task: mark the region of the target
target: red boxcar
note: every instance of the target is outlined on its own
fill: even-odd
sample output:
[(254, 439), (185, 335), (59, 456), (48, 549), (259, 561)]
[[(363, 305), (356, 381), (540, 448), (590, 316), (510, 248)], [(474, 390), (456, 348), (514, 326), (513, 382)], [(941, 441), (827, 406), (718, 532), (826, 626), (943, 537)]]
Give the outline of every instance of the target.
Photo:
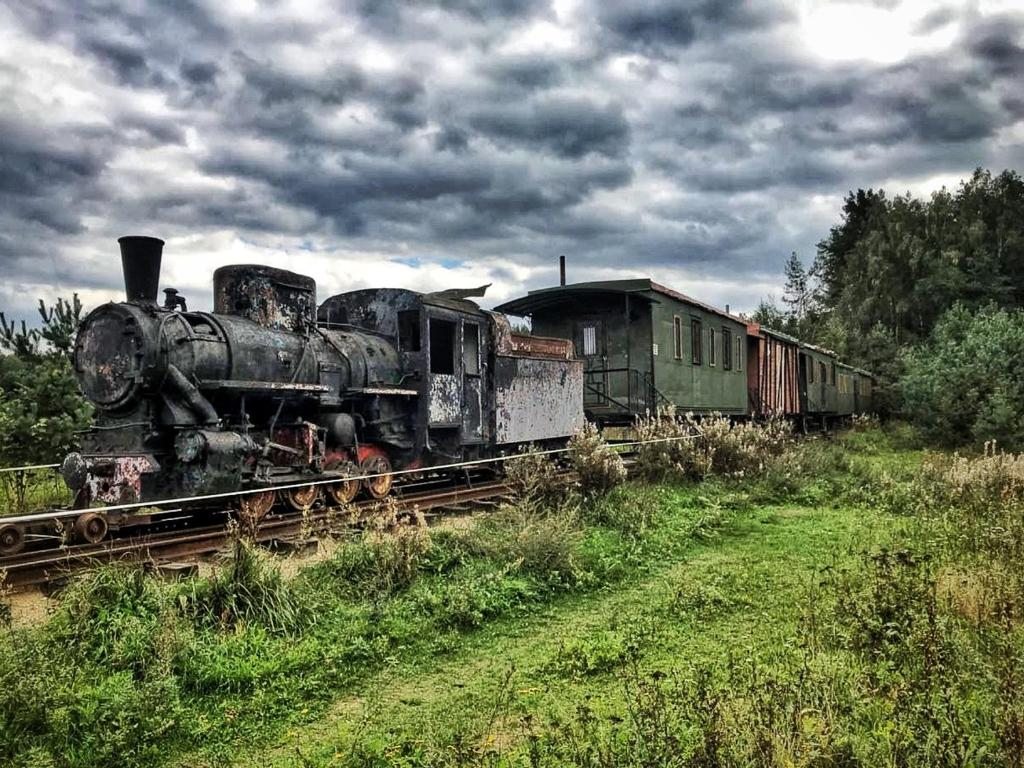
[(799, 342), (795, 338), (762, 327), (756, 323), (749, 323), (747, 332), (748, 346), (748, 384), (750, 414), (755, 417), (780, 416), (796, 416), (800, 414), (799, 377)]

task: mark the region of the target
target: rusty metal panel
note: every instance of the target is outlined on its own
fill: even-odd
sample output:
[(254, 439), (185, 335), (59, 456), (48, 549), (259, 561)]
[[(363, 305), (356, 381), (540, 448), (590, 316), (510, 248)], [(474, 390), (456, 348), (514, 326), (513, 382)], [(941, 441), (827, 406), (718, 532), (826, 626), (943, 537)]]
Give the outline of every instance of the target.
[(461, 386), (457, 375), (441, 374), (433, 374), (430, 378), (430, 384), (428, 414), (429, 426), (457, 426), (462, 422)]
[(581, 428), (584, 422), (582, 395), (583, 385), (583, 368), (581, 360), (555, 360), (501, 356), (496, 358), (495, 383), (495, 426), (497, 443), (525, 443), (571, 435)]
[(757, 359), (758, 383), (757, 407), (760, 415), (794, 415), (800, 412), (798, 352), (798, 343), (765, 332), (759, 338)]
[(513, 332), (506, 316), (499, 313), (488, 312), (493, 321), (494, 349), (496, 354), (504, 356), (515, 356), (572, 360), (575, 355), (573, 341), (567, 338), (521, 334)]
[(567, 360), (574, 356), (573, 342), (569, 339), (535, 336), (512, 333), (509, 338), (513, 354), (528, 357), (540, 357)]
[(285, 270), (259, 265), (232, 265), (218, 268), (214, 273), (214, 313), (246, 317), (265, 328), (299, 332), (314, 323), (316, 311), (316, 285), (312, 278)]
[(142, 485), (143, 475), (158, 471), (160, 466), (151, 454), (129, 456), (90, 457), (86, 460), (88, 471), (86, 483), (90, 500), (112, 504), (131, 503), (141, 500), (143, 496)]

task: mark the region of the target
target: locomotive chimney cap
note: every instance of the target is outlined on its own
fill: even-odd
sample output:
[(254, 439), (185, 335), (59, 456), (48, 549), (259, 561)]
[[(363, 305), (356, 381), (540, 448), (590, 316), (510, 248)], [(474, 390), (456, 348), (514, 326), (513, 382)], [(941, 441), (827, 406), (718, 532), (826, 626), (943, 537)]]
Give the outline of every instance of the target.
[(142, 235), (127, 235), (118, 238), (118, 243), (122, 245), (127, 244), (134, 244), (141, 245), (148, 244), (152, 246), (158, 245), (162, 247), (165, 243), (165, 241), (157, 237)]
[(120, 237), (118, 241), (120, 249), (127, 302), (146, 304), (156, 304), (158, 293), (161, 260), (164, 241), (156, 237), (132, 235)]

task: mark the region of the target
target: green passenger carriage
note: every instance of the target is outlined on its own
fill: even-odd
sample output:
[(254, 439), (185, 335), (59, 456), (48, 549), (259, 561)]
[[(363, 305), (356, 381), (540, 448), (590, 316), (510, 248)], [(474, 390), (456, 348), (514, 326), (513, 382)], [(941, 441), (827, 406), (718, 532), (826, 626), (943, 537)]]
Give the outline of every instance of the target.
[(532, 291), (526, 296), (498, 306), (497, 311), (531, 318), (535, 334), (573, 339), (577, 355), (584, 361), (584, 405), (589, 418), (605, 424), (630, 423), (636, 416), (672, 403), (680, 412), (713, 413), (741, 416), (748, 413), (746, 321), (645, 278), (572, 284)]

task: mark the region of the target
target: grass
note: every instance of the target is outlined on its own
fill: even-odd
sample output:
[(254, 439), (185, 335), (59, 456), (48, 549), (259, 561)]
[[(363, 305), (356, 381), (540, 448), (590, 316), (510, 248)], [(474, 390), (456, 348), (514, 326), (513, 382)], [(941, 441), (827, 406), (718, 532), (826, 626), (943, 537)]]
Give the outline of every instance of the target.
[(758, 475), (696, 484), (626, 485), (580, 505), (522, 505), (480, 519), (467, 529), (371, 531), (341, 546), (334, 557), (285, 581), (263, 557), (246, 549), (217, 578), (164, 586), (127, 569), (102, 569), (73, 587), (50, 621), (38, 629), (10, 631), (0, 641), (0, 760), (15, 765), (271, 765), (875, 765), (1006, 765), (1022, 722), (1014, 662), (1022, 647), (1014, 631), (966, 618), (935, 586), (963, 580), (930, 550), (913, 551), (924, 536), (917, 521), (877, 498), (902, 497), (918, 472), (921, 454), (874, 430), (801, 445)]
[(61, 476), (53, 469), (0, 473), (0, 515), (15, 515), (70, 504), (72, 495)]

